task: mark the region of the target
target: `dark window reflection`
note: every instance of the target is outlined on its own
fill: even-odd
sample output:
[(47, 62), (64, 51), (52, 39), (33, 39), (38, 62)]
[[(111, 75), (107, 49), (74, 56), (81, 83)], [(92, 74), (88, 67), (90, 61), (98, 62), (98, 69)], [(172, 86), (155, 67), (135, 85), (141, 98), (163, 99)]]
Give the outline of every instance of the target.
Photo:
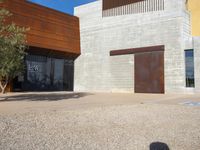
[(24, 76), (24, 80), (22, 84), (22, 89), (24, 90), (39, 91), (60, 91), (64, 90), (69, 91), (73, 91), (74, 70), (74, 61), (71, 59), (61, 59), (50, 57), (34, 55), (28, 55), (25, 60), (26, 66), (26, 72)]
[(186, 72), (186, 87), (195, 87), (194, 74), (194, 54), (193, 50), (185, 50), (185, 62), (186, 70), (185, 68)]

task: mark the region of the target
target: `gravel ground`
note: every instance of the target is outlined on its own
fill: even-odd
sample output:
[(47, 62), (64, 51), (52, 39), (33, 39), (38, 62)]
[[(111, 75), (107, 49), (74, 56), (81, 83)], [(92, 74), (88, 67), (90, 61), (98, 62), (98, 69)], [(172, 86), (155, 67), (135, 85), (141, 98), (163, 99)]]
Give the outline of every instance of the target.
[(162, 142), (168, 145), (171, 150), (200, 150), (200, 108), (180, 105), (150, 104), (140, 104), (119, 105), (102, 106), (86, 109), (77, 109), (73, 110), (63, 109), (42, 109), (13, 113), (6, 113), (0, 114), (0, 149), (3, 150), (43, 150), (47, 149), (58, 150), (75, 150), (77, 149), (84, 150), (150, 150), (150, 144), (154, 142)]

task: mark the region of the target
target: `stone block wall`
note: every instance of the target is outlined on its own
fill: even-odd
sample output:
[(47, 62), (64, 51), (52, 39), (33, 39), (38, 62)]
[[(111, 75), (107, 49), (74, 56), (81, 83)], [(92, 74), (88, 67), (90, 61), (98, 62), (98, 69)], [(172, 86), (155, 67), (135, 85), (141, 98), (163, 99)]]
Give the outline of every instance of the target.
[(75, 8), (75, 15), (80, 18), (81, 48), (81, 54), (75, 62), (75, 91), (86, 91), (109, 92), (129, 91), (134, 92), (134, 55), (109, 56), (109, 52), (112, 50), (132, 48), (153, 46), (158, 45), (165, 45), (165, 93), (177, 92), (181, 92), (185, 91), (185, 64), (184, 57), (185, 39), (189, 40), (190, 27), (188, 24), (189, 15), (185, 8), (185, 4), (184, 0), (165, 0), (165, 10), (146, 13), (125, 15), (109, 17), (102, 17), (102, 1), (101, 0)]
[(200, 92), (200, 37), (195, 37), (193, 38), (194, 48), (194, 59), (195, 75), (195, 92)]

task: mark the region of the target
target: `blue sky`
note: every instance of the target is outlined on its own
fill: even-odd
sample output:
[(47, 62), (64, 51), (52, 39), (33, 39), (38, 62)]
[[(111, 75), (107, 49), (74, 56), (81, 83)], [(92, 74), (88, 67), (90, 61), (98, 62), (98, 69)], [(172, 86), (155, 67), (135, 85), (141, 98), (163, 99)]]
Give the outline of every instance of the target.
[(35, 3), (40, 4), (47, 7), (55, 9), (59, 11), (64, 12), (70, 14), (72, 14), (73, 16), (74, 10), (73, 12), (74, 8), (74, 7), (84, 4), (95, 1), (97, 0), (28, 0)]

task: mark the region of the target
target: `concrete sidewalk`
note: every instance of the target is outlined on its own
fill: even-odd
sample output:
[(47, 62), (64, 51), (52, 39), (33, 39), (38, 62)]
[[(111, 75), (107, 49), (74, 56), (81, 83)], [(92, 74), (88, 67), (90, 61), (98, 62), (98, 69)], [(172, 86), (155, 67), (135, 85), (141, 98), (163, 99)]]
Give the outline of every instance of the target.
[(10, 113), (10, 112), (27, 111), (34, 109), (51, 109), (51, 106), (54, 110), (55, 108), (62, 109), (86, 109), (92, 107), (107, 106), (117, 105), (121, 105), (146, 104), (164, 104), (179, 105), (182, 103), (189, 101), (196, 102), (200, 102), (200, 94), (190, 94), (192, 95), (187, 94), (183, 95), (183, 94), (144, 94), (122, 93), (83, 93), (63, 92), (29, 92), (25, 93), (9, 93), (4, 95), (0, 95), (0, 111), (1, 113), (5, 112)]

